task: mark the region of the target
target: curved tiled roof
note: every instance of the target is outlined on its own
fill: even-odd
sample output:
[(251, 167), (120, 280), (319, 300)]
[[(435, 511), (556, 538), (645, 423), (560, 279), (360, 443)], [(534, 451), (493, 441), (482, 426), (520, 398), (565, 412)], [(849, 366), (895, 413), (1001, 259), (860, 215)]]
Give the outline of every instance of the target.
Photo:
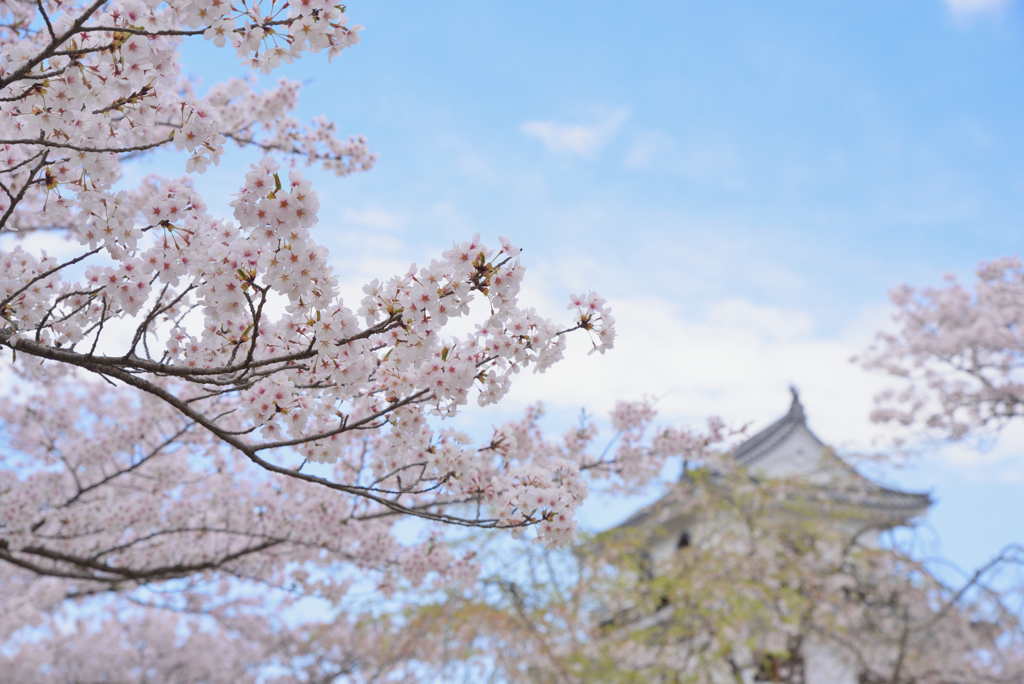
[[(837, 467), (848, 472), (850, 485), (841, 489), (825, 486), (809, 488), (806, 494), (807, 500), (878, 510), (888, 510), (894, 513), (909, 513), (926, 510), (933, 502), (930, 494), (907, 492), (883, 486), (870, 480), (837, 456), (829, 455)], [(796, 430), (802, 428), (824, 449), (828, 447), (806, 427), (806, 416), (796, 389), (791, 387), (792, 402), (788, 412), (781, 418), (738, 445), (731, 454), (743, 466), (748, 467), (764, 456), (770, 453)], [(681, 501), (685, 495), (682, 488), (675, 488), (660, 499), (636, 512), (617, 527), (636, 527)]]
[[(805, 426), (806, 420), (805, 414), (796, 389), (791, 386), (792, 401), (789, 411), (781, 418), (737, 446), (733, 452), (733, 456), (744, 465), (749, 465), (760, 457), (768, 453), (801, 426)], [(818, 440), (822, 447), (826, 446)]]

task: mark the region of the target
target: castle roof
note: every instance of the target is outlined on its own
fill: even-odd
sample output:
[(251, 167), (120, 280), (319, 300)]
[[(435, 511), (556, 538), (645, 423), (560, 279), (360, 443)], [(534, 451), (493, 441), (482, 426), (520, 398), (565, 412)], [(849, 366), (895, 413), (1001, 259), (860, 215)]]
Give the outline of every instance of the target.
[[(807, 427), (805, 412), (796, 389), (791, 387), (792, 402), (786, 414), (737, 446), (732, 452), (732, 457), (755, 477), (784, 477), (806, 480), (810, 486), (803, 494), (807, 499), (859, 511), (868, 517), (879, 517), (891, 524), (904, 524), (911, 518), (924, 514), (933, 502), (929, 493), (907, 492), (879, 484), (866, 477), (840, 458)], [(647, 520), (658, 521), (672, 515), (671, 511), (683, 503), (686, 496), (684, 487), (674, 487), (669, 493), (624, 521), (619, 527), (641, 527)]]

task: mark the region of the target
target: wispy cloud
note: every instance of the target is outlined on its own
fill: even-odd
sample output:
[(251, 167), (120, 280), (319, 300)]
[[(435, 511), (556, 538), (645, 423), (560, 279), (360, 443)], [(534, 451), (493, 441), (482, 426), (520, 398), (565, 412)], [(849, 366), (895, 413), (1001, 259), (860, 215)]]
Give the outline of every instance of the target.
[(550, 152), (557, 154), (568, 154), (591, 158), (612, 138), (629, 116), (629, 112), (625, 110), (618, 110), (597, 123), (592, 125), (572, 124), (565, 124), (552, 121), (527, 121), (521, 125), (520, 130), (528, 136), (540, 140)]
[(953, 13), (962, 15), (971, 14), (1002, 8), (1012, 3), (1014, 0), (943, 0)]
[[(564, 361), (543, 374), (520, 374), (514, 383), (504, 409), (514, 409), (542, 398), (553, 416), (571, 416), (583, 407), (598, 416), (605, 415), (617, 399), (638, 400), (646, 396), (657, 397), (659, 413), (668, 424), (718, 415), (737, 427), (753, 420), (752, 430), (765, 426), (786, 410), (789, 399), (787, 388), (791, 383), (800, 388), (815, 429), (831, 444), (841, 449), (871, 449), (876, 438), (886, 439), (888, 432), (868, 420), (874, 394), (892, 384), (848, 362), (851, 356), (863, 350), (879, 323), (858, 320), (857, 328), (866, 327), (869, 333), (858, 337), (858, 330), (830, 337), (817, 334), (809, 312), (766, 306), (739, 299), (726, 299), (690, 311), (659, 297), (637, 296), (612, 301), (619, 334), (614, 350), (603, 356), (588, 356), (589, 341), (578, 336), (570, 340)], [(561, 321), (565, 313), (555, 311), (560, 300), (547, 303), (545, 295), (558, 287), (525, 282), (524, 300)]]
[(398, 216), (386, 210), (374, 207), (361, 209), (354, 209), (346, 206), (341, 213), (342, 221), (346, 224), (351, 224), (363, 227), (375, 228), (382, 229), (398, 227), (402, 222)]
[(630, 169), (645, 169), (658, 157), (673, 149), (674, 142), (669, 134), (659, 131), (650, 131), (642, 134), (636, 139), (630, 148), (625, 161), (626, 167)]

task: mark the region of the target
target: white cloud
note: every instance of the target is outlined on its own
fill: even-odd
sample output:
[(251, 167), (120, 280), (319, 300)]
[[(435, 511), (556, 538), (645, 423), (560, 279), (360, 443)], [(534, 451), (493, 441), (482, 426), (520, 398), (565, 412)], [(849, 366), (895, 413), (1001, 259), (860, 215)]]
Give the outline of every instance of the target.
[[(481, 412), (467, 412), (480, 427), (518, 416), (526, 405), (542, 401), (548, 410), (547, 429), (557, 433), (570, 427), (581, 409), (603, 418), (617, 400), (656, 399), (661, 421), (671, 424), (700, 424), (707, 416), (719, 415), (734, 427), (749, 424), (749, 431), (757, 431), (778, 418), (789, 408), (788, 385), (798, 386), (812, 431), (842, 453), (867, 455), (888, 450), (897, 432), (869, 421), (874, 395), (895, 383), (893, 379), (863, 370), (849, 360), (864, 350), (879, 330), (891, 329), (891, 307), (882, 304), (850, 312), (848, 328), (830, 337), (816, 332), (811, 314), (802, 310), (760, 305), (741, 299), (725, 299), (691, 312), (672, 300), (654, 296), (631, 296), (611, 301), (619, 330), (615, 348), (603, 356), (588, 355), (590, 344), (582, 335), (571, 335), (565, 360), (543, 374), (523, 373), (516, 377), (506, 402)], [(921, 445), (919, 457), (909, 463), (926, 463), (975, 482), (1024, 482), (1024, 422), (1009, 426), (989, 445), (973, 442)], [(556, 277), (545, 277), (535, 271), (524, 283), (522, 301), (560, 322), (568, 317), (561, 298), (550, 293), (568, 291)]]
[(963, 15), (999, 9), (1010, 4), (1014, 0), (943, 0), (953, 13)]
[(557, 154), (568, 154), (591, 158), (611, 139), (630, 114), (624, 110), (619, 110), (597, 123), (589, 126), (578, 124), (564, 124), (551, 121), (527, 121), (520, 126), (520, 130), (528, 136), (540, 140), (550, 152)]
[(659, 411), (667, 422), (703, 419), (718, 414), (735, 426), (751, 422), (756, 430), (783, 414), (789, 406), (788, 384), (799, 386), (813, 428), (828, 442), (843, 448), (867, 449), (880, 430), (868, 421), (872, 397), (885, 382), (848, 363), (850, 356), (862, 349), (847, 340), (815, 337), (810, 316), (803, 312), (760, 306), (735, 299), (710, 305), (701, 315), (686, 318), (674, 303), (654, 298), (613, 301), (619, 333), (615, 349), (604, 356), (586, 355), (588, 345), (581, 338), (572, 343), (566, 360), (542, 375), (517, 377), (509, 402), (520, 406), (541, 399), (554, 411), (567, 415), (584, 407), (590, 412), (603, 415), (617, 400), (657, 397)]
[[(581, 409), (603, 418), (617, 400), (656, 399), (661, 421), (670, 424), (701, 424), (706, 417), (718, 414), (734, 427), (749, 424), (751, 432), (758, 430), (781, 416), (789, 407), (788, 385), (798, 386), (811, 428), (827, 443), (847, 454), (869, 454), (888, 450), (897, 432), (869, 421), (874, 395), (895, 383), (891, 378), (865, 371), (849, 360), (864, 350), (878, 330), (892, 328), (890, 307), (881, 305), (850, 312), (848, 329), (827, 337), (815, 330), (812, 316), (805, 311), (756, 304), (742, 299), (726, 299), (690, 312), (671, 300), (654, 296), (634, 296), (611, 301), (619, 335), (614, 349), (603, 356), (586, 354), (591, 346), (583, 335), (571, 335), (565, 359), (543, 374), (523, 373), (516, 377), (507, 400), (499, 406), (463, 414), (479, 428), (519, 416), (526, 405), (542, 401), (548, 410), (547, 429), (557, 433), (570, 427)], [(978, 481), (1024, 480), (1024, 423), (1005, 432), (991, 449), (979, 449), (977, 444), (932, 445), (920, 457)], [(524, 283), (522, 301), (560, 322), (568, 316), (561, 299), (549, 293), (569, 291), (534, 271)]]
[[(789, 406), (788, 385), (795, 384), (801, 391), (812, 428), (828, 443), (845, 450), (870, 450), (883, 431), (868, 420), (873, 396), (887, 385), (887, 379), (863, 371), (848, 360), (863, 349), (874, 333), (888, 322), (888, 308), (851, 313), (852, 330), (828, 338), (816, 332), (812, 316), (804, 311), (756, 304), (742, 299), (727, 299), (690, 309), (664, 297), (637, 295), (611, 300), (619, 334), (614, 349), (603, 356), (587, 354), (591, 344), (582, 334), (571, 335), (565, 360), (543, 374), (523, 373), (516, 377), (506, 402), (475, 418), (487, 425), (518, 415), (525, 406), (542, 400), (551, 414), (549, 429), (561, 432), (581, 409), (602, 417), (620, 399), (656, 398), (661, 419), (668, 423), (702, 423), (706, 417), (717, 414), (736, 427), (749, 423), (755, 431), (782, 415)], [(551, 294), (571, 291), (556, 274), (545, 275), (534, 270), (525, 281), (521, 300), (559, 322), (569, 317), (562, 297)]]
[(674, 140), (667, 134), (660, 131), (650, 131), (639, 135), (630, 148), (625, 161), (625, 166), (630, 169), (644, 169), (649, 167), (656, 158), (663, 155), (674, 147)]

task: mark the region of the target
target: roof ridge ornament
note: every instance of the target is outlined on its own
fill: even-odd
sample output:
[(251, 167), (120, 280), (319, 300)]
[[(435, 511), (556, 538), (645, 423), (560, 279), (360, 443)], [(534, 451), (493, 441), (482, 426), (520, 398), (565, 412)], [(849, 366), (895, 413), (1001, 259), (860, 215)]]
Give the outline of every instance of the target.
[(801, 421), (805, 421), (805, 416), (804, 409), (799, 398), (799, 391), (792, 383), (789, 387), (789, 389), (792, 395), (792, 402), (788, 413), (788, 417), (797, 419)]

